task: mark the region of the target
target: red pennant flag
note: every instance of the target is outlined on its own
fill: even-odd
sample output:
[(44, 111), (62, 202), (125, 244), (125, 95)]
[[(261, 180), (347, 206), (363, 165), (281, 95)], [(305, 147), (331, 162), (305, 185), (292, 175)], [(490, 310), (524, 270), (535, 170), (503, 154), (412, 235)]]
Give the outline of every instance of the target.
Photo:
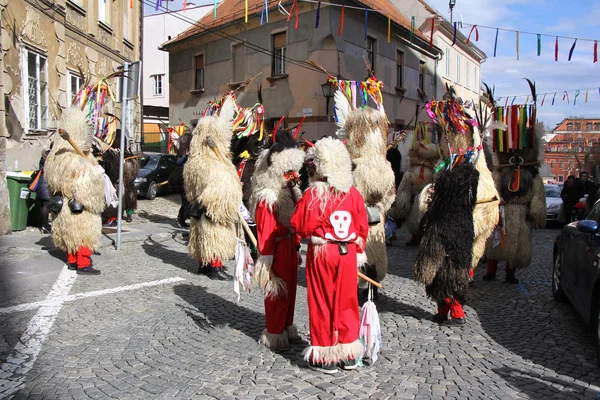
[(555, 61), (558, 61), (558, 49), (559, 51), (558, 44), (558, 36), (556, 36), (555, 47)]
[(295, 9), (295, 29), (298, 29), (298, 7), (297, 0), (294, 0), (292, 6), (291, 11), (290, 9), (290, 14), (288, 15), (287, 22), (289, 22)]
[(342, 36), (344, 27), (344, 13), (345, 9), (343, 5), (342, 4), (341, 12), (340, 23), (338, 31), (338, 36)]
[(473, 25), (468, 36), (467, 41), (466, 39), (466, 44), (469, 44), (471, 35), (475, 29), (475, 35), (476, 33), (475, 40), (478, 41), (479, 37), (477, 26), (478, 25)]

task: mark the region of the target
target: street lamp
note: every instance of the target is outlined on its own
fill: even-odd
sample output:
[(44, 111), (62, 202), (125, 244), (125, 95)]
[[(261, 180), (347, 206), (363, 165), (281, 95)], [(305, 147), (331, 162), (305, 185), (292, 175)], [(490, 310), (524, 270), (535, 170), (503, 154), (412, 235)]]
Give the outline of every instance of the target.
[(449, 0), (450, 14), (450, 23), (452, 23), (452, 13), (453, 9), (456, 4), (456, 0)]
[(327, 120), (329, 121), (330, 119), (329, 106), (330, 100), (333, 96), (334, 91), (334, 87), (328, 82), (325, 83), (321, 85), (323, 95), (326, 99)]

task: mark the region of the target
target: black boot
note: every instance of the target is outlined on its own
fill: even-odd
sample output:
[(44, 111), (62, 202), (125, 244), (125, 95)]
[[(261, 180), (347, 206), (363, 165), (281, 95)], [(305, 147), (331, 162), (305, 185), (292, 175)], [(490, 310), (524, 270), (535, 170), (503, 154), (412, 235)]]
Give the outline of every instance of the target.
[(78, 275), (82, 274), (87, 275), (97, 275), (101, 274), (101, 271), (93, 268), (92, 266), (90, 266), (83, 268), (79, 268), (77, 269), (77, 273)]
[(506, 273), (506, 277), (505, 279), (506, 283), (514, 284), (518, 284), (519, 282), (519, 281), (515, 276), (515, 271), (507, 271)]
[(212, 275), (213, 271), (213, 269), (210, 264), (199, 264), (199, 268), (197, 273), (209, 276)]
[(213, 270), (211, 277), (212, 280), (229, 280), (232, 278), (229, 276), (225, 273), (223, 268), (212, 268)]

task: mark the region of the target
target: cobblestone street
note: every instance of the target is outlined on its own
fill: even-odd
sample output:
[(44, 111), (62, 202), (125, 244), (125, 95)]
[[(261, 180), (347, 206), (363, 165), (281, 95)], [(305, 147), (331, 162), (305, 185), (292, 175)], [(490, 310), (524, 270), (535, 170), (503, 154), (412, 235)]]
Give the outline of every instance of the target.
[[(424, 288), (412, 280), (412, 267), (418, 249), (403, 245), (409, 235), (403, 230), (388, 252), (390, 269), (377, 305), (382, 326), (383, 348), (376, 364), (330, 376), (309, 370), (300, 355), (308, 343), (308, 319), (304, 271), (301, 267), (295, 320), (305, 342), (282, 353), (274, 353), (256, 343), (265, 325), (261, 292), (245, 293), (238, 303), (230, 281), (214, 281), (195, 273), (198, 265), (186, 254), (185, 231), (175, 226), (178, 196), (169, 196), (141, 202), (133, 223), (124, 225), (123, 245), (119, 252), (107, 242), (93, 258), (101, 276), (78, 276), (65, 268), (63, 254), (54, 249), (50, 238), (37, 232), (18, 232), (0, 241), (1, 275), (6, 282), (24, 281), (22, 288), (11, 290), (3, 283), (0, 298), (0, 398), (31, 399), (188, 399), (293, 399), (372, 398), (425, 399), (600, 398), (600, 377), (591, 333), (571, 305), (554, 302), (551, 293), (552, 243), (559, 229), (546, 229), (535, 232), (533, 264), (517, 273), (519, 285), (505, 284), (502, 269), (495, 282), (484, 282), (485, 265), (479, 265), (466, 308), (468, 323), (463, 327), (446, 327), (430, 321), (436, 305), (425, 296)], [(57, 279), (71, 286), (54, 285)], [(231, 276), (233, 267), (229, 262), (227, 271)]]

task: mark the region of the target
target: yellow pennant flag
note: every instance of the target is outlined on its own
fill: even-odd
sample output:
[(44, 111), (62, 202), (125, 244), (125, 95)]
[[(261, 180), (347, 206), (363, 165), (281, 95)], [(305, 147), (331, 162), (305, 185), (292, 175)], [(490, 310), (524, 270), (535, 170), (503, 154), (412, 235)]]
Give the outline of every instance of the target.
[(245, 0), (245, 23), (249, 22), (248, 21), (248, 0)]
[(390, 43), (391, 29), (391, 19), (389, 15), (388, 17), (388, 26), (387, 39), (387, 43)]

